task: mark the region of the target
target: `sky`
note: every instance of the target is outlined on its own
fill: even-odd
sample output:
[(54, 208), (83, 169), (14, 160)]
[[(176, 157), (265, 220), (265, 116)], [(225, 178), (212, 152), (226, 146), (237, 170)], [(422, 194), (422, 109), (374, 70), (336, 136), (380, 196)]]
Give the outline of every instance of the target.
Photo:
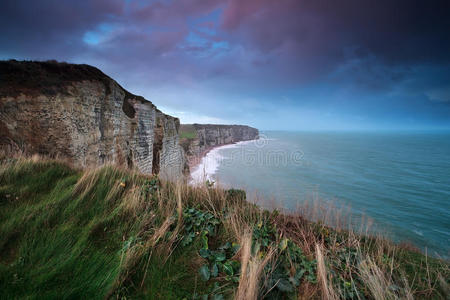
[(55, 60), (95, 65), (132, 93), (144, 96), (166, 113), (179, 117), (182, 123), (205, 123), (246, 124), (265, 130), (343, 130), (450, 129), (450, 1), (384, 0), (176, 0), (72, 0), (0, 0), (0, 59)]

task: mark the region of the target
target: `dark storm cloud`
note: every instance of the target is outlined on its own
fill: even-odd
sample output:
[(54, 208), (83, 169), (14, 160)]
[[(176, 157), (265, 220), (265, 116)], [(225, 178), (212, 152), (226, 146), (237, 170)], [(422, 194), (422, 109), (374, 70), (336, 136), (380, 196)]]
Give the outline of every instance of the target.
[(207, 0), (157, 1), (147, 0), (92, 0), (88, 1), (46, 0), (39, 1), (3, 0), (0, 4), (0, 58), (41, 59), (54, 59), (89, 63), (100, 67), (127, 87), (150, 97), (158, 104), (182, 111), (193, 110), (197, 113), (230, 119), (240, 114), (234, 107), (238, 104), (249, 109), (241, 115), (249, 118), (250, 111), (269, 114), (279, 101), (294, 110), (319, 104), (321, 109), (351, 106), (348, 111), (359, 109), (358, 113), (370, 118), (372, 113), (367, 108), (372, 106), (372, 97), (377, 97), (379, 115), (392, 110), (416, 111), (417, 117), (425, 110), (440, 119), (450, 118), (448, 95), (450, 72), (450, 1), (389, 1), (333, 0)]
[(215, 9), (221, 9), (223, 13), (219, 16), (220, 25), (213, 34), (200, 36), (208, 42), (205, 49), (198, 45), (186, 45), (189, 49), (210, 50), (212, 41), (225, 40), (232, 48), (242, 46), (246, 51), (249, 66), (259, 67), (270, 66), (277, 72), (309, 78), (312, 74), (323, 75), (350, 59), (374, 57), (381, 63), (392, 65), (411, 63), (448, 63), (450, 59), (450, 21), (449, 14), (450, 1), (361, 1), (353, 0), (331, 1), (265, 0), (195, 1), (130, 1), (108, 0), (80, 1), (19, 1), (7, 0), (2, 2), (0, 23), (1, 27), (2, 52), (31, 54), (35, 51), (44, 53), (53, 49), (63, 50), (70, 54), (82, 50), (87, 50), (82, 36), (102, 23), (109, 23), (115, 32), (103, 46), (110, 50), (115, 47), (124, 53), (123, 58), (139, 60), (145, 59), (145, 48), (149, 49), (149, 54), (158, 55), (177, 50), (192, 29), (187, 21), (206, 15)]
[(25, 1), (21, 0), (3, 0), (0, 4), (0, 54), (15, 56), (65, 55), (85, 49), (82, 39), (83, 34), (89, 29), (106, 20), (110, 20), (121, 14), (123, 10), (123, 1), (109, 0), (75, 1), (63, 0)]
[[(340, 1), (254, 0), (246, 1), (232, 0), (224, 14), (223, 28), (230, 32), (229, 38), (248, 47), (255, 48), (265, 53), (272, 53), (278, 56), (278, 60), (292, 66), (304, 65), (309, 73), (322, 75), (342, 64), (355, 59), (364, 59), (366, 66), (369, 58), (375, 64), (385, 64), (389, 67), (399, 65), (426, 63), (448, 64), (450, 60), (450, 1), (412, 1), (408, 0), (390, 1), (376, 1), (344, 0)], [(296, 64), (290, 64), (293, 60)]]
[(266, 51), (277, 49), (287, 43), (291, 43), (291, 50), (300, 56), (302, 54), (296, 50), (306, 50), (307, 55), (336, 54), (344, 58), (346, 51), (351, 51), (355, 55), (366, 55), (370, 52), (391, 62), (406, 61), (437, 61), (450, 59), (450, 35), (448, 29), (450, 25), (450, 1), (413, 1), (409, 0), (387, 1), (371, 1), (351, 0), (331, 1), (311, 0), (307, 1), (287, 0), (272, 1), (268, 0), (250, 0), (246, 1), (232, 0), (225, 13), (223, 26), (228, 30), (241, 32), (238, 36), (241, 40), (257, 46)]

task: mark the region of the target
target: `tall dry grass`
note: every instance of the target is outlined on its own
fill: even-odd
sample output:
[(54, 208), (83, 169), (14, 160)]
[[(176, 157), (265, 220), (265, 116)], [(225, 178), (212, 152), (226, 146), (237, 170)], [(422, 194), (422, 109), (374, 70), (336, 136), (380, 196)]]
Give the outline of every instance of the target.
[[(346, 275), (349, 282), (354, 282), (358, 276), (372, 299), (391, 299), (402, 298), (411, 299), (414, 292), (405, 276), (395, 282), (393, 275), (398, 248), (384, 238), (375, 236), (367, 239), (370, 234), (372, 222), (368, 217), (359, 221), (358, 231), (355, 231), (348, 208), (337, 208), (333, 205), (316, 202), (312, 203), (308, 202), (298, 207), (296, 212), (276, 214), (266, 221), (272, 221), (276, 226), (280, 237), (289, 238), (299, 246), (306, 255), (317, 260), (317, 274), (319, 285), (305, 290), (301, 297), (306, 299), (319, 296), (323, 299), (340, 299), (344, 297), (342, 286), (337, 285), (333, 278), (329, 265), (335, 258), (338, 252), (343, 249), (355, 249), (356, 259), (346, 259)], [(157, 224), (154, 222), (155, 214), (143, 214), (141, 222), (145, 228), (151, 223), (154, 227), (151, 234), (145, 237), (147, 241), (143, 246), (129, 248), (125, 255), (123, 266), (124, 271), (132, 269), (144, 253), (150, 251), (162, 251), (168, 256), (176, 245), (176, 238), (183, 228), (182, 210), (187, 207), (197, 206), (209, 211), (222, 221), (226, 234), (242, 246), (238, 254), (241, 265), (240, 279), (235, 294), (235, 299), (259, 299), (265, 279), (270, 274), (264, 274), (264, 268), (269, 261), (276, 260), (276, 252), (273, 248), (263, 257), (251, 252), (252, 235), (251, 229), (257, 221), (263, 219), (263, 211), (248, 202), (230, 201), (226, 195), (226, 191), (220, 188), (209, 188), (205, 186), (192, 187), (182, 183), (163, 182), (155, 200), (159, 216), (163, 221)], [(137, 216), (147, 209), (139, 176), (131, 176), (127, 181), (127, 191), (123, 199), (122, 207)], [(84, 195), (89, 193), (99, 177), (100, 169), (94, 169), (85, 172), (75, 187), (74, 192)], [(115, 184), (111, 190), (108, 199), (120, 196), (120, 184)], [(170, 239), (160, 244), (174, 222), (177, 224)], [(400, 286), (402, 291), (393, 291), (391, 286)], [(362, 297), (361, 291), (354, 291), (358, 298)], [(431, 282), (428, 288), (433, 289)], [(177, 219), (172, 218), (175, 214)]]
[(264, 274), (264, 268), (270, 261), (274, 259), (276, 251), (272, 248), (268, 250), (265, 256), (262, 256), (258, 253), (252, 253), (252, 236), (250, 231), (246, 231), (241, 237), (241, 247), (240, 254), (241, 270), (239, 282), (234, 299), (245, 300), (250, 300), (259, 299), (261, 291), (262, 282), (268, 274)]
[[(269, 263), (276, 264), (277, 256), (276, 246), (282, 238), (287, 238), (297, 245), (308, 258), (316, 259), (318, 284), (302, 283), (298, 291), (298, 298), (342, 299), (347, 291), (337, 279), (335, 274), (350, 284), (352, 288), (358, 282), (365, 287), (365, 291), (353, 290), (356, 298), (368, 297), (375, 299), (391, 299), (402, 298), (411, 299), (416, 295), (431, 296), (439, 286), (448, 293), (448, 279), (443, 275), (432, 274), (428, 267), (425, 281), (426, 289), (418, 290), (416, 278), (412, 280), (397, 270), (401, 267), (399, 259), (402, 249), (382, 237), (370, 236), (372, 223), (367, 218), (358, 222), (359, 226), (356, 231), (348, 208), (337, 207), (329, 203), (307, 202), (299, 206), (295, 212), (286, 212), (280, 209), (268, 212), (252, 204), (257, 198), (246, 201), (228, 196), (227, 191), (219, 187), (215, 188), (204, 186), (190, 186), (182, 182), (161, 182), (157, 191), (150, 196), (144, 185), (152, 177), (128, 171), (109, 165), (99, 168), (84, 170), (73, 190), (73, 195), (82, 198), (90, 198), (100, 184), (107, 185), (109, 189), (104, 200), (106, 204), (113, 205), (125, 216), (124, 220), (137, 227), (136, 239), (140, 241), (132, 244), (121, 253), (120, 277), (111, 289), (111, 293), (132, 276), (138, 264), (144, 261), (147, 268), (154, 253), (168, 258), (178, 245), (178, 238), (183, 229), (183, 210), (188, 207), (197, 207), (210, 212), (223, 223), (223, 233), (228, 240), (237, 241), (241, 246), (236, 258), (240, 260), (241, 266), (239, 281), (234, 294), (235, 299), (257, 299), (264, 295), (262, 289), (270, 291), (273, 287), (265, 287), (265, 280), (270, 275), (265, 268)], [(258, 253), (252, 253), (252, 229), (259, 221), (270, 222), (275, 225), (277, 235), (269, 251), (262, 256)], [(47, 159), (36, 156), (29, 158), (19, 158), (8, 170), (18, 171), (28, 167), (29, 163), (44, 163)], [(5, 172), (6, 168), (3, 164), (0, 169), (0, 175)], [(142, 286), (147, 274), (146, 268), (140, 286)], [(337, 259), (343, 265), (336, 268)], [(442, 274), (447, 274), (445, 270), (445, 265)]]
[(331, 300), (338, 299), (338, 297), (332, 284), (330, 281), (329, 275), (329, 271), (327, 269), (324, 256), (321, 248), (317, 243), (316, 246), (316, 256), (318, 267), (318, 278), (321, 286), (322, 294), (322, 299), (327, 299)]

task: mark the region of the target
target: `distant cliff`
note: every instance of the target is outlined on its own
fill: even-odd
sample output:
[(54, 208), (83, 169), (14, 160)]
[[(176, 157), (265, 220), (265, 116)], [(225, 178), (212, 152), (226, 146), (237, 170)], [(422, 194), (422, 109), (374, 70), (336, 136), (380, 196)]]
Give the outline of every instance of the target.
[(225, 125), (203, 124), (182, 124), (180, 130), (180, 143), (184, 149), (188, 157), (189, 158), (198, 157), (202, 155), (210, 149), (216, 146), (224, 145), (242, 141), (257, 139), (259, 135), (258, 129), (243, 125)]
[(115, 81), (96, 68), (88, 65), (79, 65), (53, 62), (21, 62), (13, 60), (0, 62), (0, 150), (7, 153), (37, 153), (54, 157), (61, 157), (83, 167), (100, 165), (109, 162), (137, 169), (146, 174), (156, 173), (164, 177), (173, 179), (181, 177), (186, 165), (184, 152), (179, 145), (179, 120), (161, 112), (148, 100), (130, 93), (124, 89)]

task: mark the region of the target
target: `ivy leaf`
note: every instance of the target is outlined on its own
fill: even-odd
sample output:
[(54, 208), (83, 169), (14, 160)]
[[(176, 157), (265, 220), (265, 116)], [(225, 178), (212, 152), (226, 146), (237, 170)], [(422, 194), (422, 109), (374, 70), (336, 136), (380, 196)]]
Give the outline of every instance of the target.
[(287, 248), (288, 244), (288, 240), (289, 239), (286, 238), (282, 239), (279, 245), (279, 249), (282, 251), (283, 251)]
[(218, 254), (217, 252), (216, 260), (219, 261), (224, 261), (226, 259), (225, 254), (225, 252), (219, 252)]
[(227, 243), (219, 247), (220, 250), (226, 250), (231, 248), (232, 244), (229, 242), (227, 242)]
[(306, 278), (307, 278), (308, 281), (312, 283), (316, 283), (317, 281), (316, 276), (313, 274), (308, 274)]
[(224, 298), (225, 297), (221, 294), (216, 294), (213, 296), (213, 300), (223, 300)]
[(192, 242), (192, 238), (188, 237), (190, 236), (185, 236), (182, 241), (181, 244), (183, 247), (188, 245)]
[(288, 293), (293, 291), (294, 290), (292, 285), (289, 281), (284, 278), (283, 278), (279, 280), (277, 285), (275, 286), (282, 292), (286, 292)]
[(239, 261), (231, 260), (227, 262), (232, 266), (234, 273), (238, 273), (238, 272), (240, 268), (240, 263)]
[(233, 255), (237, 253), (239, 251), (240, 247), (240, 245), (236, 243), (232, 243), (232, 251)]
[(201, 266), (199, 270), (199, 274), (200, 274), (203, 281), (208, 281), (210, 278), (210, 271), (208, 265), (204, 264), (206, 265)]
[(186, 246), (190, 244), (193, 240), (194, 236), (195, 238), (195, 233), (191, 232), (189, 234), (184, 237), (181, 243), (182, 246)]
[(292, 278), (291, 282), (296, 286), (298, 286), (305, 272), (305, 270), (303, 269), (297, 269), (296, 274), (292, 277), (290, 278)]
[(215, 261), (220, 262), (225, 261), (226, 259), (226, 257), (225, 252), (221, 251), (217, 251), (213, 252), (213, 254)]
[(213, 277), (217, 277), (218, 275), (218, 267), (216, 263), (214, 263), (211, 269), (211, 276)]
[(203, 231), (201, 237), (203, 245), (203, 248), (208, 249), (208, 242), (207, 231)]
[(214, 225), (209, 224), (209, 225), (206, 226), (206, 231), (212, 236), (214, 236), (215, 229)]
[(211, 254), (211, 253), (209, 249), (201, 248), (199, 251), (199, 255), (204, 258), (207, 259), (208, 259)]
[(223, 269), (226, 274), (227, 275), (232, 276), (234, 273), (232, 265), (230, 262), (225, 262), (227, 263), (223, 264)]

